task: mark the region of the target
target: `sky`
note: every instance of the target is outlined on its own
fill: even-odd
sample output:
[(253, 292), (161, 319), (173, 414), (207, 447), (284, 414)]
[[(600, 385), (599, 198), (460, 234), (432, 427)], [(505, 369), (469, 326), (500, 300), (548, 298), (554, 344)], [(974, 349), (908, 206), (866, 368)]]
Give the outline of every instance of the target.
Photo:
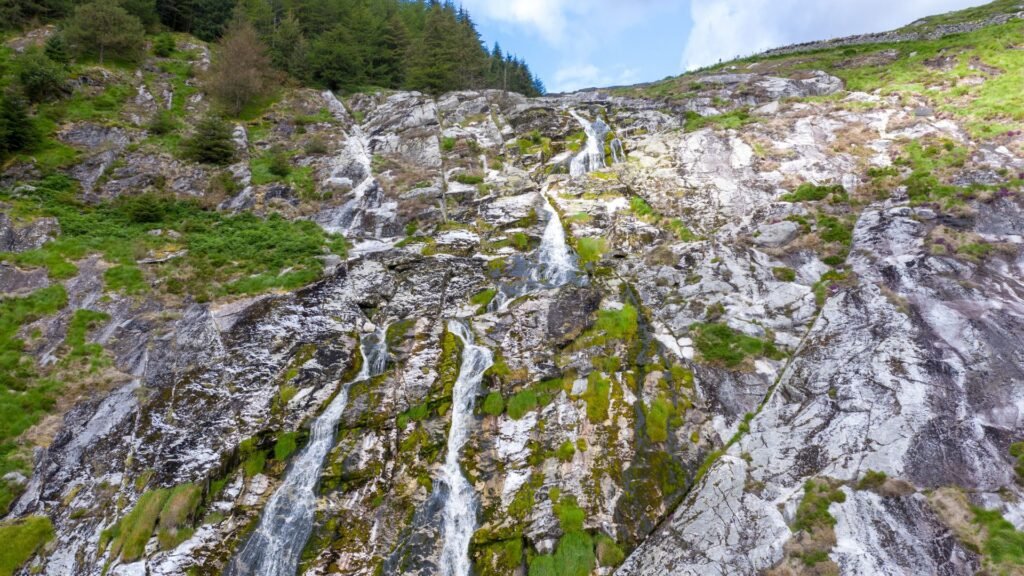
[(909, 23), (921, 17), (983, 4), (987, 0), (461, 0), (476, 22), (485, 44), (499, 43), (504, 51), (523, 57), (551, 93), (653, 81), (691, 69), (793, 43), (892, 29)]

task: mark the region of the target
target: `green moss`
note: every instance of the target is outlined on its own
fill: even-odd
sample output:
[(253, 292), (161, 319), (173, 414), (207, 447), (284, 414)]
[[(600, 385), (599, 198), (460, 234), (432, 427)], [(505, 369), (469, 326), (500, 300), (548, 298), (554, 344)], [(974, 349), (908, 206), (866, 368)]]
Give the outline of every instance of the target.
[(588, 383), (586, 392), (583, 394), (583, 398), (586, 402), (587, 406), (587, 415), (590, 422), (596, 424), (601, 423), (607, 420), (610, 402), (611, 381), (603, 376), (600, 372), (594, 372), (588, 374)]
[(487, 307), (497, 294), (497, 290), (492, 288), (490, 289), (486, 289), (472, 296), (470, 302), (478, 307), (478, 311), (482, 313), (486, 311)]
[(413, 407), (398, 416), (397, 421), (397, 425), (400, 430), (404, 430), (410, 422), (420, 422), (426, 419), (430, 414), (430, 408), (428, 404), (424, 403)]
[(297, 448), (297, 432), (286, 432), (279, 435), (274, 447), (274, 458), (279, 461), (283, 461), (293, 454)]
[(566, 439), (558, 448), (555, 454), (557, 458), (563, 462), (568, 462), (572, 460), (576, 452), (576, 446), (570, 441)]
[(446, 329), (441, 338), (441, 354), (437, 365), (438, 377), (434, 387), (441, 396), (450, 397), (459, 373), (463, 345), (456, 335)]
[(266, 453), (263, 451), (258, 451), (245, 459), (242, 466), (245, 477), (251, 477), (264, 471), (266, 460)]
[(615, 540), (604, 534), (598, 534), (595, 538), (597, 557), (599, 564), (603, 567), (616, 567), (624, 562), (626, 555), (622, 548), (617, 544)]
[(645, 425), (647, 437), (653, 442), (658, 443), (665, 442), (668, 438), (668, 434), (669, 420), (672, 416), (674, 412), (674, 407), (669, 399), (664, 397), (660, 397), (653, 400), (651, 404), (645, 411)]
[(677, 238), (679, 240), (683, 242), (693, 242), (699, 240), (699, 236), (693, 233), (681, 220), (677, 218), (669, 221), (668, 226), (669, 228)]
[(634, 196), (630, 198), (630, 208), (634, 214), (640, 217), (644, 217), (654, 215), (655, 213), (652, 207), (640, 196)]
[(619, 310), (599, 310), (597, 320), (594, 327), (595, 331), (612, 340), (632, 340), (638, 330), (638, 311), (631, 304), (626, 304)]
[(771, 341), (760, 339), (737, 332), (723, 324), (709, 323), (691, 325), (691, 331), (694, 335), (694, 343), (703, 360), (709, 362), (721, 363), (728, 367), (737, 367), (749, 356), (764, 356), (772, 358), (780, 358), (782, 354)]
[(833, 202), (843, 202), (848, 201), (848, 195), (844, 187), (840, 184), (828, 185), (817, 185), (809, 183), (802, 184), (793, 192), (782, 196), (781, 200), (785, 202), (797, 202), (818, 201), (823, 200), (831, 195)]
[(493, 416), (498, 416), (504, 412), (505, 406), (504, 399), (500, 392), (492, 391), (485, 398), (482, 408), (484, 413)]
[(42, 546), (54, 538), (55, 534), (50, 518), (43, 516), (33, 516), (13, 522), (0, 524), (0, 542), (4, 542), (0, 549), (0, 576), (9, 576), (17, 571), (31, 559)]
[(1009, 564), (1019, 566), (1024, 565), (1024, 532), (1019, 531), (996, 510), (987, 510), (972, 506), (972, 511), (974, 515), (974, 522), (984, 527), (987, 533), (983, 546), (984, 554), (997, 564)]
[(142, 557), (147, 542), (153, 534), (161, 511), (170, 494), (168, 489), (159, 489), (142, 494), (136, 504), (128, 514), (101, 535), (101, 548), (109, 541), (111, 545), (111, 553), (115, 556), (119, 554), (122, 562), (131, 562)]
[(692, 111), (687, 111), (685, 117), (685, 131), (690, 132), (702, 129), (710, 126), (722, 129), (737, 129), (748, 124), (755, 123), (756, 119), (750, 116), (749, 110), (745, 109), (739, 109), (722, 114), (713, 116), (702, 116)]
[(158, 539), (161, 549), (168, 550), (173, 548), (191, 536), (192, 532), (191, 525), (197, 520), (196, 513), (202, 498), (202, 487), (192, 484), (185, 484), (177, 486), (171, 490), (161, 511), (158, 521), (159, 530)]

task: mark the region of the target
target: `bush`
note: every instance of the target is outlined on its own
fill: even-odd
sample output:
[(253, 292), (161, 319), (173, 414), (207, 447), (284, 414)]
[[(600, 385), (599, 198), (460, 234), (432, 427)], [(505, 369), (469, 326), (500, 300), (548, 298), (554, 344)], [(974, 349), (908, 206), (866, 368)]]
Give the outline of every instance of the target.
[(153, 43), (153, 53), (159, 57), (170, 57), (176, 49), (176, 44), (173, 37), (167, 32), (156, 37)]
[(66, 91), (66, 72), (63, 65), (53, 61), (43, 53), (34, 50), (22, 56), (15, 61), (18, 80), (26, 96), (33, 102), (39, 102), (60, 98)]
[(160, 136), (169, 134), (173, 132), (177, 129), (178, 125), (173, 113), (169, 110), (161, 109), (152, 117), (147, 127), (148, 131), (154, 135)]
[(291, 171), (291, 165), (288, 157), (284, 150), (281, 146), (276, 145), (271, 148), (268, 157), (268, 171), (273, 175), (282, 178), (287, 177)]
[(235, 156), (236, 151), (230, 125), (217, 116), (209, 116), (199, 123), (193, 136), (184, 142), (184, 152), (187, 158), (203, 163), (218, 165), (225, 165), (231, 163)]

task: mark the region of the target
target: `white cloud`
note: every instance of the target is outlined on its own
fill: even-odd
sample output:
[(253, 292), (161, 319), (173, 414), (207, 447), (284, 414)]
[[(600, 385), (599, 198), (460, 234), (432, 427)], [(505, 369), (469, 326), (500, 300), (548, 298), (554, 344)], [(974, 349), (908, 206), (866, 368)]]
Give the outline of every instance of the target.
[(636, 81), (638, 77), (638, 71), (633, 68), (623, 66), (608, 68), (602, 68), (590, 63), (564, 66), (555, 71), (552, 85), (548, 87), (551, 92), (568, 92), (584, 88), (603, 87), (628, 84)]
[(692, 29), (682, 56), (682, 69), (691, 69), (793, 43), (892, 29), (909, 23), (918, 18), (964, 7), (983, 4), (985, 0), (712, 0), (691, 0)]

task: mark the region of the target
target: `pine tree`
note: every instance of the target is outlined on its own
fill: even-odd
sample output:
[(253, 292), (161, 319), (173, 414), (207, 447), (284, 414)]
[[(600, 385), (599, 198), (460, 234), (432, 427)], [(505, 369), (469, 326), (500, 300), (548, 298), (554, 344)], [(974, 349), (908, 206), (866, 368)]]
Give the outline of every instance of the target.
[(407, 79), (407, 88), (418, 90), (433, 94), (438, 94), (455, 88), (458, 84), (456, 65), (457, 51), (454, 40), (458, 25), (450, 8), (441, 6), (433, 1), (426, 18), (425, 27), (419, 42), (415, 44), (410, 58)]
[(38, 134), (34, 124), (28, 113), (28, 104), (20, 93), (9, 89), (0, 99), (0, 157), (29, 148), (38, 141)]
[(229, 164), (234, 158), (236, 150), (232, 137), (231, 127), (219, 117), (213, 116), (208, 116), (197, 125), (196, 130), (192, 137), (183, 143), (183, 147), (186, 157), (198, 162), (219, 165)]
[(310, 74), (309, 57), (309, 46), (301, 29), (300, 21), (290, 11), (280, 22), (271, 37), (270, 50), (271, 59), (275, 66), (300, 80), (307, 80)]
[(71, 58), (69, 46), (64, 35), (60, 33), (55, 33), (48, 38), (44, 48), (45, 55), (52, 61), (62, 64), (67, 64)]

